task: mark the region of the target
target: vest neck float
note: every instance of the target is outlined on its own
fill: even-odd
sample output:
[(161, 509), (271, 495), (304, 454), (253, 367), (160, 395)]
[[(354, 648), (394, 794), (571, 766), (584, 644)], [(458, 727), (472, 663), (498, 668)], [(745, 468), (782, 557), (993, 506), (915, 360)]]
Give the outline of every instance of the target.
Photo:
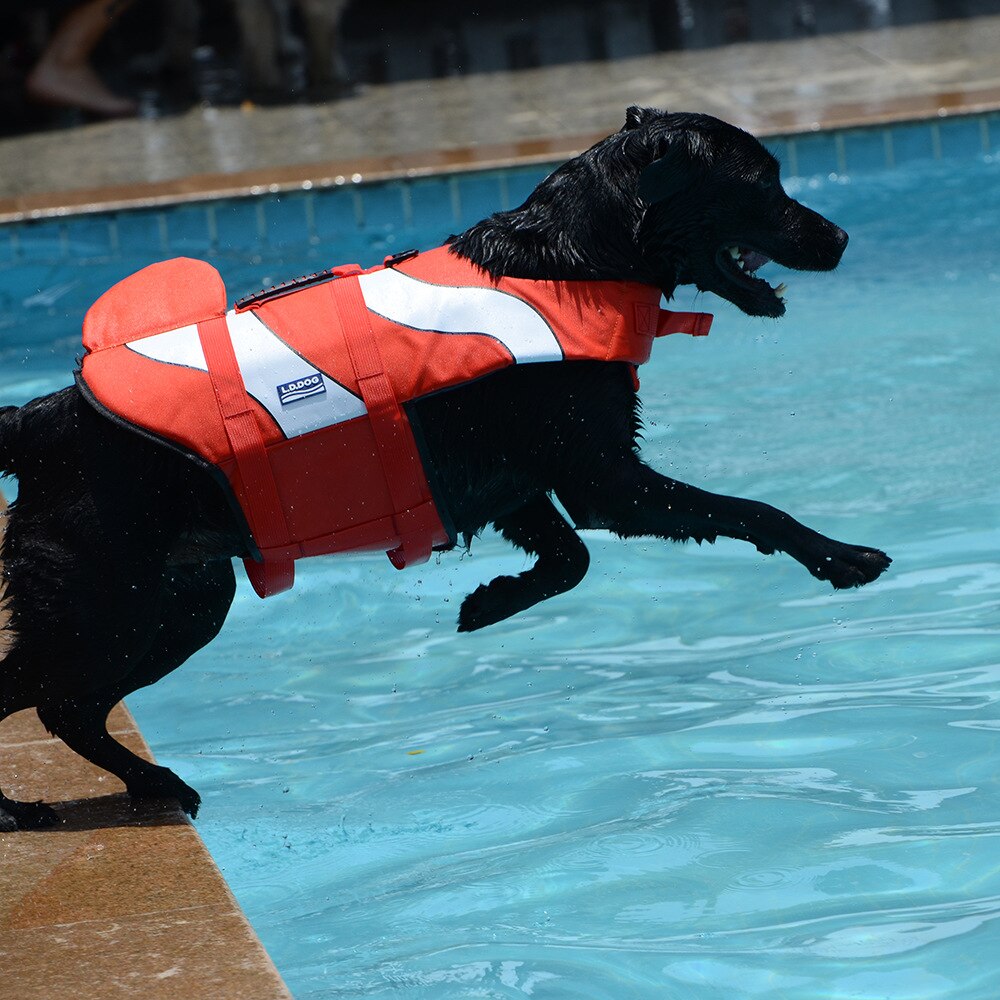
[(214, 472), (242, 513), (250, 558), (243, 560), (254, 589), (262, 598), (291, 587), (295, 558), (346, 551), (385, 550), (397, 569), (425, 561), (433, 549), (455, 543), (430, 488), (405, 404), (515, 364), (583, 360), (644, 364), (649, 358), (654, 337), (671, 333), (708, 334), (712, 316), (659, 310), (660, 290), (634, 282), (495, 279), (443, 247), (425, 253), (400, 255), (364, 272), (356, 264), (335, 268), (243, 299), (230, 311), (219, 272), (205, 262), (182, 258), (151, 265), (113, 286), (88, 311), (82, 331), (86, 352), (77, 383), (100, 410), (198, 460)]

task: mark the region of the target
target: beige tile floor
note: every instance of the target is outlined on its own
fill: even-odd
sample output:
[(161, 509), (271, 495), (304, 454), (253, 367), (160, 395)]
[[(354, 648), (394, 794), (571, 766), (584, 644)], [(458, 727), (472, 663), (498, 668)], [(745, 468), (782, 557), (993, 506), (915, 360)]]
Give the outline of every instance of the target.
[[(764, 135), (973, 112), (1000, 107), (1000, 16), (890, 30), (650, 56), (613, 63), (562, 66), (521, 73), (376, 87), (340, 103), (279, 109), (197, 109), (165, 121), (124, 121), (0, 141), (0, 222), (40, 215), (247, 191), (256, 186), (321, 184), (356, 175), (365, 178), (566, 156), (618, 127), (628, 103), (711, 112)], [(11, 794), (54, 802), (66, 822), (52, 831), (0, 834), (0, 1000), (45, 1000), (71, 992), (95, 1000), (113, 997), (283, 999), (289, 995), (189, 822), (169, 804), (133, 812), (117, 781), (85, 763), (45, 733), (30, 711), (0, 722), (0, 782)], [(113, 727), (128, 745), (150, 754), (129, 715), (120, 707), (113, 716)]]
[[(0, 723), (0, 785), (11, 797), (27, 801), (44, 800), (59, 812), (62, 824), (49, 830), (0, 834), (0, 1000), (45, 1000), (75, 994), (91, 1000), (130, 996), (153, 1000), (289, 1000), (290, 995), (189, 820), (174, 802), (150, 803), (134, 810), (119, 780), (80, 759), (44, 730), (32, 709), (13, 715)], [(150, 760), (152, 755), (126, 709), (119, 705), (112, 713), (108, 730), (126, 746)], [(2, 557), (5, 501), (0, 493), (0, 553)]]
[[(45, 1000), (74, 994), (93, 1000), (127, 996), (168, 1000), (288, 1000), (289, 994), (191, 824), (174, 803), (148, 804), (134, 811), (118, 780), (86, 763), (45, 732), (32, 710), (15, 714), (0, 725), (0, 779), (10, 796), (26, 800), (44, 799), (60, 813), (64, 823), (50, 830), (0, 834), (0, 999)], [(131, 749), (151, 759), (150, 752), (126, 710), (120, 706), (112, 713), (110, 731)]]
[(277, 108), (196, 108), (170, 119), (117, 121), (77, 129), (0, 140), (0, 220), (63, 209), (237, 191), (274, 183), (292, 186), (360, 175), (364, 178), (568, 155), (618, 127), (628, 103), (709, 112), (766, 135), (1000, 108), (1000, 15), (782, 42), (744, 44), (705, 50), (658, 54), (613, 62), (563, 65), (522, 72), (376, 86), (342, 102)]

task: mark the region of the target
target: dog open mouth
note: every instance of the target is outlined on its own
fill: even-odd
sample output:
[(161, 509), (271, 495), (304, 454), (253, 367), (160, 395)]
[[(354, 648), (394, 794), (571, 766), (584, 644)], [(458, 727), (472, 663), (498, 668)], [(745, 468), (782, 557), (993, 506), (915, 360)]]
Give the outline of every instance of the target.
[(773, 309), (777, 309), (777, 316), (784, 312), (784, 301), (787, 287), (784, 282), (772, 287), (767, 281), (754, 275), (756, 271), (771, 260), (767, 255), (747, 247), (736, 245), (728, 245), (721, 248), (716, 255), (716, 266), (725, 278), (739, 287), (742, 292), (752, 294), (757, 300), (770, 301), (771, 308), (766, 310), (770, 314)]

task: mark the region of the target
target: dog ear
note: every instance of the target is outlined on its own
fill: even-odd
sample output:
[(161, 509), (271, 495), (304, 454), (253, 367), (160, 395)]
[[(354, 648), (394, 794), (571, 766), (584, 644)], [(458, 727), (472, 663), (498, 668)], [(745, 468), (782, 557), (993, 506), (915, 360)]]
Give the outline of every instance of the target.
[(640, 174), (638, 193), (645, 202), (653, 204), (679, 192), (691, 181), (690, 164), (687, 153), (680, 143), (673, 143), (667, 150), (664, 155), (650, 163)]
[(627, 109), (625, 122), (620, 131), (628, 131), (645, 125), (657, 118), (661, 117), (664, 112), (651, 108), (645, 108), (633, 105)]

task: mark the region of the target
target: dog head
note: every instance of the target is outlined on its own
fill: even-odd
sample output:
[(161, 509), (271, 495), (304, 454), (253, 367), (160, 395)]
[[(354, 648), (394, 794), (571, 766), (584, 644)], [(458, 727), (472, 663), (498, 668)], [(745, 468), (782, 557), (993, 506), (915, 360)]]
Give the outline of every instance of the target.
[(751, 134), (710, 116), (631, 107), (622, 129), (558, 168), (543, 181), (519, 208), (493, 215), (453, 240), (453, 249), (495, 276), (549, 279), (634, 280), (659, 287), (669, 299), (678, 284), (691, 284), (724, 297), (748, 314), (777, 317), (784, 313), (783, 286), (773, 287), (754, 273), (768, 260), (799, 270), (830, 270), (838, 264), (848, 238), (842, 229), (790, 198), (780, 184), (778, 162)]
[(707, 115), (671, 114), (631, 107), (622, 133), (632, 133), (651, 158), (640, 170), (637, 193), (646, 207), (639, 229), (638, 243), (649, 263), (664, 278), (719, 294), (748, 314), (775, 317), (784, 314), (784, 283), (775, 288), (754, 273), (769, 260), (795, 270), (829, 270), (837, 267), (847, 242), (847, 234), (833, 223), (788, 196), (781, 185), (778, 162), (751, 134)]

